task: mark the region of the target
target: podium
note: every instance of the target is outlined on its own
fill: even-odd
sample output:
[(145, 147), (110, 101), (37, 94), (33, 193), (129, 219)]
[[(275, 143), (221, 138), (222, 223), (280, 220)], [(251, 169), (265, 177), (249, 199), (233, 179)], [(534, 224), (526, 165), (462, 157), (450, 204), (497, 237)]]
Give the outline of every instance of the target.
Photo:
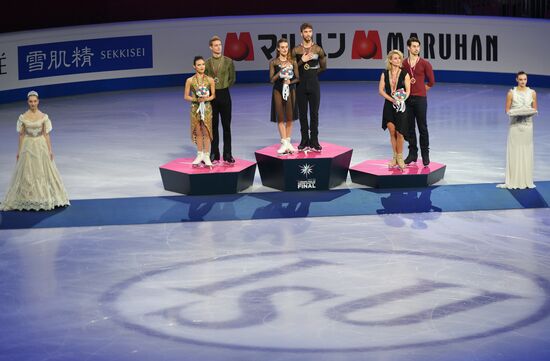
[(307, 151), (302, 151), (286, 155), (276, 154), (280, 144), (275, 144), (256, 151), (255, 155), (262, 183), (265, 186), (284, 191), (326, 190), (339, 185), (346, 180), (353, 149), (325, 142), (321, 143), (323, 148), (321, 152)]
[(446, 165), (436, 162), (432, 162), (425, 168), (420, 161), (411, 163), (402, 171), (398, 168), (389, 168), (387, 164), (390, 160), (367, 160), (353, 166), (349, 170), (352, 182), (376, 188), (400, 188), (423, 187), (431, 185), (443, 179), (446, 168)]
[(159, 167), (164, 188), (166, 190), (183, 194), (194, 195), (227, 194), (231, 194), (239, 192), (251, 186), (253, 182), (256, 168), (256, 163), (247, 160), (237, 159), (233, 165), (228, 165), (221, 163), (215, 164), (211, 170), (209, 167), (192, 167), (193, 158), (179, 158)]

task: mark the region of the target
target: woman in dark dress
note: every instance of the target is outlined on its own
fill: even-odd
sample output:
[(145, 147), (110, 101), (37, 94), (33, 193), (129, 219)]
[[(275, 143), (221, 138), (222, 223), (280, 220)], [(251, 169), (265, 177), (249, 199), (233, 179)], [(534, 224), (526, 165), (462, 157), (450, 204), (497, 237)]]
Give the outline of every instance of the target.
[(389, 130), (393, 154), (392, 160), (388, 164), (389, 168), (397, 166), (402, 170), (406, 168), (402, 154), (403, 150), (404, 138), (403, 134), (407, 134), (407, 126), (405, 101), (410, 94), (410, 78), (407, 72), (402, 70), (403, 54), (398, 50), (392, 50), (387, 54), (386, 65), (386, 69), (381, 75), (379, 85), (379, 94), (385, 98), (382, 122), (382, 128)]
[(287, 39), (283, 38), (278, 41), (277, 48), (277, 57), (270, 61), (270, 81), (273, 85), (271, 115), (271, 122), (277, 122), (281, 140), (281, 145), (277, 152), (279, 154), (291, 153), (295, 152), (295, 148), (291, 145), (291, 134), (293, 121), (298, 119), (295, 85), (299, 80), (298, 66), (290, 53)]

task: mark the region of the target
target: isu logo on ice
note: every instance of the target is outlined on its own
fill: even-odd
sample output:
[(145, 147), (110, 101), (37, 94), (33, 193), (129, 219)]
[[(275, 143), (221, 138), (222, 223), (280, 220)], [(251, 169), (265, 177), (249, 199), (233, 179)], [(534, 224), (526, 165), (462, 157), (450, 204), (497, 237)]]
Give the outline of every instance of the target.
[[(550, 300), (550, 281), (515, 266), (450, 255), (407, 250), (399, 251), (363, 249), (301, 249), (296, 251), (287, 251), (232, 255), (195, 260), (173, 265), (161, 265), (158, 269), (136, 275), (113, 286), (100, 300), (107, 315), (121, 326), (147, 335), (196, 345), (246, 350), (263, 350), (288, 352), (377, 351), (412, 347), (437, 346), (489, 337), (518, 329), (540, 321), (548, 316)], [(513, 280), (514, 288), (508, 287)]]

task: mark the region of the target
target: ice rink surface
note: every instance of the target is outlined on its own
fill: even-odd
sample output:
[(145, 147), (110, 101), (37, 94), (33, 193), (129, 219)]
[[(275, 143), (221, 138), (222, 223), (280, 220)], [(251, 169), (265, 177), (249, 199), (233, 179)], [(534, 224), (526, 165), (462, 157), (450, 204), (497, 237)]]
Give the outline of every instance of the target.
[[(307, 218), (6, 230), (0, 231), (0, 360), (167, 360), (239, 360), (330, 361), (353, 360), (529, 360), (550, 360), (550, 209), (537, 209)], [(184, 103), (181, 88), (161, 88), (42, 99), (41, 108), (53, 121), (52, 139), (56, 161), (72, 199), (89, 199), (173, 195), (162, 188), (158, 166), (175, 158), (192, 156), (195, 151), (189, 136), (188, 104)], [(497, 183), (503, 181), (507, 130), (504, 102), (508, 86), (438, 84), (430, 91), (428, 116), (432, 160), (448, 165), (443, 184)], [(389, 136), (380, 129), (382, 104), (375, 82), (323, 82), (322, 87), (320, 140), (353, 148), (352, 163), (390, 156)], [(232, 91), (234, 157), (253, 160), (255, 150), (277, 142), (277, 130), (269, 120), (270, 85), (236, 85)], [(0, 105), (0, 197), (4, 194), (13, 170), (17, 145), (16, 118), (27, 107), (22, 103)], [(550, 89), (537, 89), (540, 115), (535, 120), (535, 181), (550, 180), (550, 122)], [(272, 191), (261, 185), (258, 173), (254, 185), (248, 192)], [(295, 141), (299, 141), (299, 123), (294, 124)], [(339, 188), (358, 188), (349, 180)]]

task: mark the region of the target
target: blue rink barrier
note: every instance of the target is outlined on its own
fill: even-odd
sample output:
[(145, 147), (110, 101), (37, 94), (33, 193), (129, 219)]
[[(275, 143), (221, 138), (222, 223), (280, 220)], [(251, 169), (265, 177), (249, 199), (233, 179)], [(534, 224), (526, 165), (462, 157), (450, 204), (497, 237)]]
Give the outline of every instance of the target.
[[(0, 91), (0, 104), (24, 100), (29, 90), (37, 90), (42, 98), (74, 95), (101, 92), (145, 88), (153, 88), (179, 86), (183, 87), (186, 79), (194, 74), (178, 74), (124, 78), (99, 80), (47, 85), (16, 89), (12, 90)], [(474, 72), (460, 71), (439, 71), (434, 71), (437, 82), (463, 83), (505, 85), (514, 85), (515, 74), (503, 73)], [(319, 77), (323, 81), (375, 81), (379, 80), (381, 69), (329, 69)], [(267, 83), (269, 76), (268, 70), (262, 71), (243, 71), (237, 72), (237, 83)], [(534, 88), (541, 87), (550, 87), (550, 76), (544, 75), (529, 75), (529, 86)]]

